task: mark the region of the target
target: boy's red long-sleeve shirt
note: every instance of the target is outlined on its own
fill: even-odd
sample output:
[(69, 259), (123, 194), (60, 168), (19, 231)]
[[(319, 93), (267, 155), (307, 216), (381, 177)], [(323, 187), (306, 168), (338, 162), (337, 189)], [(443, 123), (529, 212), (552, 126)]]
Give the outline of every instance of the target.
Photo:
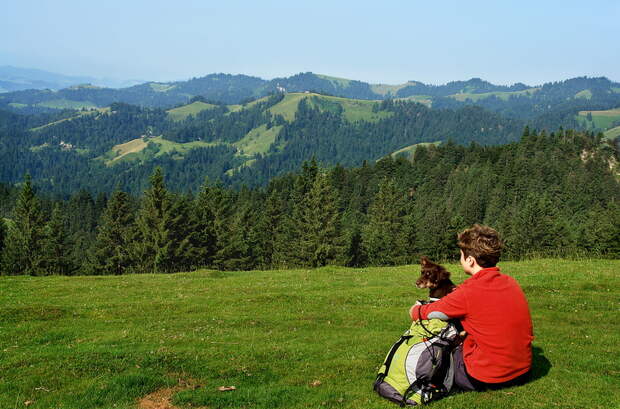
[(500, 273), (499, 268), (493, 267), (481, 270), (465, 281), (451, 293), (435, 302), (421, 306), (417, 305), (411, 308), (410, 313), (413, 320), (428, 319), (430, 313), (437, 312), (430, 317), (455, 318), (460, 319), (464, 329), (468, 334), (463, 344), (463, 358), (468, 374), (480, 381), (488, 383), (498, 383), (508, 381), (527, 372), (531, 367), (532, 358), (531, 345), (533, 338), (533, 329), (527, 300), (518, 283), (511, 277)]

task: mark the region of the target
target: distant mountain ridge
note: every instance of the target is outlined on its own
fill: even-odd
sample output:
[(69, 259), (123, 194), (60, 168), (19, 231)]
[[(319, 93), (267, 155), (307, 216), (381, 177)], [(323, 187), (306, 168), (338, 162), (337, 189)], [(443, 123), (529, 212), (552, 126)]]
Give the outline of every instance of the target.
[[(246, 75), (212, 74), (183, 81), (161, 82), (148, 82), (118, 89), (91, 86), (96, 83), (85, 77), (58, 77), (55, 81), (73, 82), (65, 87), (54, 91), (46, 90), (21, 90), (0, 94), (0, 109), (23, 111), (54, 109), (103, 107), (115, 102), (120, 102), (149, 107), (167, 107), (187, 103), (193, 96), (201, 96), (209, 100), (229, 104), (237, 104), (247, 100), (259, 98), (277, 92), (298, 92), (311, 91), (348, 98), (379, 100), (389, 98), (407, 98), (425, 102), (429, 105), (439, 103), (440, 107), (470, 103), (484, 105), (487, 99), (499, 99), (507, 102), (511, 99), (541, 99), (556, 104), (567, 99), (601, 99), (601, 95), (606, 93), (620, 96), (620, 84), (604, 77), (596, 78), (581, 77), (535, 86), (518, 83), (511, 85), (496, 85), (479, 78), (473, 78), (466, 81), (453, 81), (443, 85), (431, 85), (416, 81), (396, 85), (378, 84), (306, 72), (270, 80)], [(32, 77), (31, 83), (40, 85), (52, 81), (44, 71), (32, 70), (41, 75)], [(0, 81), (10, 76), (3, 73), (8, 67), (0, 67)]]
[(0, 93), (34, 89), (50, 89), (57, 90), (81, 84), (93, 84), (98, 86), (118, 88), (131, 86), (144, 81), (130, 80), (117, 80), (106, 78), (97, 78), (86, 76), (72, 76), (60, 74), (38, 69), (16, 67), (12, 66), (0, 66)]

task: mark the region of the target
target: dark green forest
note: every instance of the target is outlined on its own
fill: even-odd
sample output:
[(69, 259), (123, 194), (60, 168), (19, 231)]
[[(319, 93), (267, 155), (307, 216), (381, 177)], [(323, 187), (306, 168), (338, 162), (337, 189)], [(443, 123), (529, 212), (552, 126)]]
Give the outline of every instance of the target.
[[(272, 177), (294, 171), (313, 156), (324, 165), (360, 166), (364, 160), (376, 160), (404, 147), (418, 143), (448, 141), (466, 145), (473, 141), (482, 144), (501, 144), (517, 140), (525, 122), (505, 118), (477, 107), (436, 110), (414, 102), (388, 100), (372, 103), (372, 112), (384, 114), (383, 119), (350, 121), (346, 119), (342, 106), (328, 101), (324, 96), (307, 96), (294, 107), (294, 117), (287, 121), (281, 114), (272, 114), (269, 109), (286, 98), (282, 93), (249, 104), (234, 113), (225, 105), (202, 111), (181, 121), (170, 120), (166, 111), (156, 108), (145, 108), (116, 102), (105, 111), (64, 112), (59, 114), (23, 115), (4, 112), (0, 118), (0, 180), (12, 184), (19, 183), (27, 172), (42, 191), (66, 196), (85, 187), (101, 192), (110, 192), (118, 186), (129, 193), (138, 194), (144, 190), (149, 176), (157, 166), (165, 169), (168, 182), (180, 191), (190, 190), (197, 192), (205, 176), (233, 187), (266, 185)], [(204, 143), (180, 155), (176, 152), (160, 152), (161, 146), (149, 141), (141, 159), (117, 161), (112, 167), (100, 158), (116, 145), (140, 138), (147, 139), (159, 135), (166, 141), (177, 143), (199, 142)], [(266, 151), (247, 156), (241, 154), (235, 145), (251, 131), (261, 127), (278, 129), (274, 140)], [(252, 159), (252, 166), (241, 166)]]
[(456, 232), (477, 222), (496, 227), (505, 241), (505, 260), (545, 255), (571, 257), (581, 256), (620, 257), (620, 189), (618, 175), (618, 143), (602, 139), (602, 135), (579, 131), (533, 132), (526, 128), (519, 141), (499, 146), (473, 143), (466, 147), (452, 143), (417, 147), (412, 160), (390, 156), (352, 168), (326, 164), (321, 160), (305, 161), (300, 169), (271, 179), (266, 186), (234, 189), (206, 179), (195, 193), (180, 191), (159, 167), (155, 168), (141, 194), (134, 195), (117, 188), (112, 194), (78, 191), (62, 201), (38, 189), (28, 175), (19, 186), (0, 185), (0, 245), (2, 274), (88, 274), (169, 273), (204, 267), (227, 270), (287, 268), (297, 266), (315, 267), (330, 264), (357, 266), (415, 263), (424, 254), (440, 261), (456, 257)]

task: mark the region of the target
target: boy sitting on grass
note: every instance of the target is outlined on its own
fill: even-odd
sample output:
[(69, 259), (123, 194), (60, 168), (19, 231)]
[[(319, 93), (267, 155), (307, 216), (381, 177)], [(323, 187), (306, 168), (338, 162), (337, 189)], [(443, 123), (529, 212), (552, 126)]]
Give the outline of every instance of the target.
[(438, 318), (444, 320), (455, 318), (459, 319), (468, 335), (454, 352), (455, 375), (454, 383), (464, 391), (495, 389), (522, 384), (528, 380), (531, 372), (532, 357), (531, 344), (534, 337), (528, 304), (522, 289), (512, 277), (502, 274), (496, 265), (500, 258), (502, 244), (497, 231), (489, 227), (476, 224), (458, 235), (458, 245), (460, 249), (460, 263), (465, 273), (472, 276), (466, 280), (451, 293), (437, 301), (426, 305), (415, 304), (410, 310), (410, 315), (413, 320)]

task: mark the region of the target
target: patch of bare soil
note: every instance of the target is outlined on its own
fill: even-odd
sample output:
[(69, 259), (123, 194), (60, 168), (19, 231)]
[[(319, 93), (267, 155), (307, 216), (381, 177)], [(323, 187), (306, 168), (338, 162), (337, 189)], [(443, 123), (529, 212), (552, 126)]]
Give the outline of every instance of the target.
[(182, 390), (192, 389), (196, 389), (201, 386), (195, 380), (191, 379), (183, 380), (185, 379), (178, 379), (178, 385), (173, 387), (163, 388), (145, 396), (138, 401), (138, 408), (143, 409), (182, 409), (171, 403), (171, 396)]

